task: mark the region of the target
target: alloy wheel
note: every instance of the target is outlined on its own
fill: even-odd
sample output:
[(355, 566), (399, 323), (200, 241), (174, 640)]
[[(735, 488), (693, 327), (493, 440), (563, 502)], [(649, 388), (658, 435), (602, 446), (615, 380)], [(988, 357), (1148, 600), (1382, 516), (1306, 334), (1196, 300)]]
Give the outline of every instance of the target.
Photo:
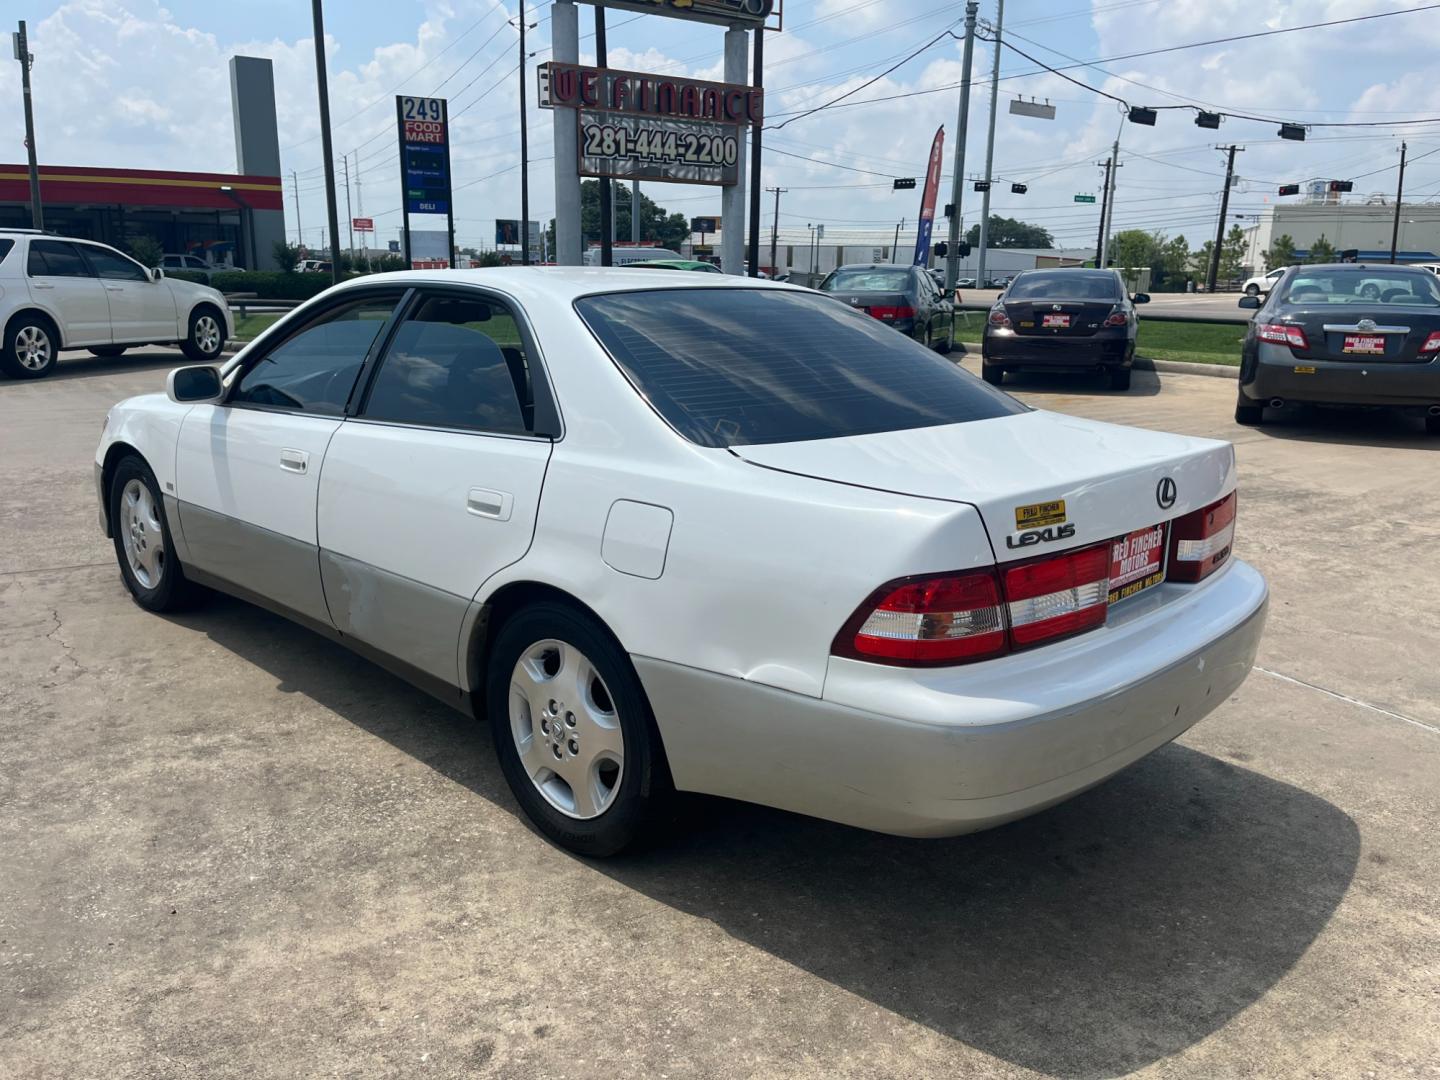
[(14, 342), (14, 353), (21, 366), (31, 371), (42, 371), (52, 363), (54, 358), (54, 349), (47, 332), (40, 326), (31, 324), (23, 326), (18, 330)]
[(131, 479), (122, 491), (120, 529), (125, 555), (131, 571), (138, 583), (146, 589), (157, 589), (165, 572), (164, 528), (157, 505), (147, 485), (138, 479)]
[(217, 321), (212, 315), (203, 314), (195, 321), (194, 341), (198, 348), (207, 354), (218, 351), (221, 341), (221, 332)]
[(554, 639), (539, 641), (523, 650), (512, 671), (509, 704), (511, 730), (521, 766), (538, 792), (553, 808), (571, 818), (586, 820), (601, 816), (616, 800), (624, 770), (625, 752), (623, 731), (613, 698), (592, 661), (571, 644)]

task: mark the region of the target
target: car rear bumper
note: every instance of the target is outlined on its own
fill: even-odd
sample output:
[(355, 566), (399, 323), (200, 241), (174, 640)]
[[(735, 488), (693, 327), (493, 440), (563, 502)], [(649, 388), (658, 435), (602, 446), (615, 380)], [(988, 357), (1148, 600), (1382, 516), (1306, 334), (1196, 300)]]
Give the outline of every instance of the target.
[(1287, 347), (1261, 344), (1255, 363), (1242, 366), (1240, 393), (1258, 403), (1277, 398), (1294, 403), (1337, 404), (1400, 407), (1418, 407), (1440, 404), (1440, 358), (1424, 363), (1414, 363), (1316, 360), (1296, 357)]
[[(1122, 625), (1049, 647), (966, 668), (920, 671), (833, 660), (847, 669), (828, 682), (823, 700), (644, 657), (633, 658), (653, 706), (676, 787), (751, 801), (874, 830), (908, 836), (950, 836), (996, 825), (1053, 805), (1099, 782), (1177, 737), (1227, 698), (1240, 685), (1253, 665), (1269, 602), (1265, 582), (1254, 569), (1238, 561), (1205, 584), (1150, 600)], [(853, 703), (830, 700), (832, 681)]]
[(1012, 333), (998, 333), (987, 329), (982, 342), (982, 358), (993, 365), (1036, 370), (1066, 370), (1123, 366), (1131, 359), (1130, 344), (1126, 335), (1112, 331), (1101, 332), (1089, 337), (1031, 336)]

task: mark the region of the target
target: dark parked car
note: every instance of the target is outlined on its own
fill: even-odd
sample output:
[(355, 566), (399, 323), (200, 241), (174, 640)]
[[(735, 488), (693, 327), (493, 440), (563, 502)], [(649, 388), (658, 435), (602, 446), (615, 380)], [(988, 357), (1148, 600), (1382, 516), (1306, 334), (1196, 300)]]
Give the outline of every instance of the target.
[(1261, 424), (1264, 408), (1295, 404), (1378, 406), (1424, 413), (1428, 432), (1440, 435), (1440, 279), (1425, 269), (1389, 265), (1335, 264), (1290, 267), (1263, 302), (1257, 297), (1241, 297), (1239, 307), (1257, 309), (1244, 338), (1235, 419), (1242, 424)]
[(819, 289), (884, 322), (918, 341), (943, 353), (950, 353), (954, 341), (953, 304), (936, 285), (929, 271), (919, 267), (894, 265), (848, 265), (837, 268), (821, 282)]
[(1147, 294), (1128, 295), (1119, 273), (1108, 269), (1059, 268), (1020, 272), (989, 312), (982, 343), (982, 375), (987, 382), (1000, 385), (1006, 371), (1071, 371), (1096, 370), (1108, 375), (1112, 389), (1129, 389), (1138, 323), (1134, 305), (1150, 301)]

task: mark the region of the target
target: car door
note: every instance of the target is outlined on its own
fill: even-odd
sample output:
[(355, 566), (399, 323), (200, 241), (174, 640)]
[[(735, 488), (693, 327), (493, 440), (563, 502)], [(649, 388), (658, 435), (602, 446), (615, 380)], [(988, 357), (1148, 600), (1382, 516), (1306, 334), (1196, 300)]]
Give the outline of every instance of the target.
[(168, 287), (153, 279), (145, 268), (117, 251), (97, 244), (79, 244), (78, 247), (105, 289), (109, 306), (113, 341), (140, 343), (176, 341), (185, 336), (178, 330), (176, 304)]
[(397, 287), (342, 290), (324, 308), (293, 316), (294, 329), (249, 358), (230, 378), (224, 403), (196, 405), (182, 423), (177, 449), (176, 485), (186, 564), (325, 626), (331, 624), (319, 576), (316, 521), (317, 491), (326, 448), (340, 426), (363, 364), (377, 345), (405, 290)]
[(320, 483), (318, 521), (322, 576), (329, 609), (339, 630), (451, 685), (459, 682), (457, 643), (467, 608), (484, 581), (522, 557), (531, 544), (544, 473), (559, 426), (532, 337), (510, 301), (476, 289), (451, 290), (418, 289), (370, 377), (358, 411), (341, 426), (330, 442)]
[(112, 343), (110, 312), (105, 289), (81, 255), (76, 244), (68, 241), (33, 238), (29, 244), (27, 270), (29, 291), (34, 301), (57, 315), (64, 347)]

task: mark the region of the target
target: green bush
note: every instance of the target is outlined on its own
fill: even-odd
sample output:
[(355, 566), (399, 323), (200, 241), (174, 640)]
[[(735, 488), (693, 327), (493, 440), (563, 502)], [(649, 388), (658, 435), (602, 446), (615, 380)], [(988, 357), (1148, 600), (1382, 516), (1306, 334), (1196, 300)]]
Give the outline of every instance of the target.
[(170, 270), (168, 269), (164, 271), (166, 277), (203, 284), (210, 284), (209, 277), (205, 274), (200, 272), (180, 270)]

